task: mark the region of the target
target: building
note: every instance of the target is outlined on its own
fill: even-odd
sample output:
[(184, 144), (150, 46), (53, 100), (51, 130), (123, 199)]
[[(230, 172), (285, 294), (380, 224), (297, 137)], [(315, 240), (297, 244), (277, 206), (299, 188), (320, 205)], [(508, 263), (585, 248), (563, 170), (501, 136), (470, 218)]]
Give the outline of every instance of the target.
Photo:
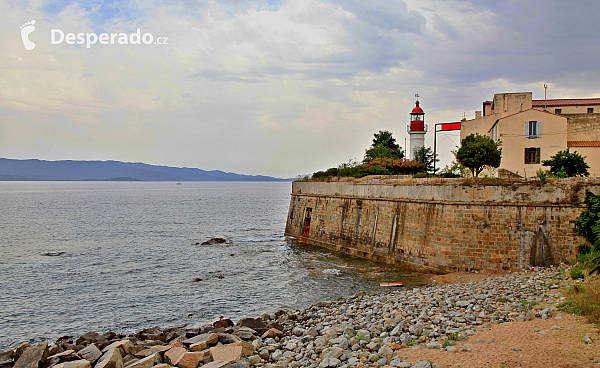
[(417, 100), (413, 109), (410, 114), (411, 116), (411, 123), (407, 126), (407, 130), (410, 136), (410, 153), (409, 158), (413, 160), (415, 156), (414, 152), (420, 148), (424, 147), (425, 135), (427, 131), (427, 126), (424, 122), (424, 116), (425, 114), (423, 110), (419, 105), (420, 105), (419, 101)]
[(571, 152), (576, 151), (586, 157), (586, 161), (590, 167), (590, 176), (600, 176), (600, 98), (533, 100), (531, 92), (494, 94), (494, 100), (483, 102), (483, 110), (475, 112), (475, 119), (462, 121), (461, 128), (461, 140), (470, 134), (477, 133), (489, 136), (493, 139), (501, 142), (502, 152), (502, 160), (499, 170), (500, 176), (511, 173), (524, 177), (534, 177), (539, 168), (548, 169), (542, 165), (542, 161), (549, 159), (558, 152), (570, 147)]

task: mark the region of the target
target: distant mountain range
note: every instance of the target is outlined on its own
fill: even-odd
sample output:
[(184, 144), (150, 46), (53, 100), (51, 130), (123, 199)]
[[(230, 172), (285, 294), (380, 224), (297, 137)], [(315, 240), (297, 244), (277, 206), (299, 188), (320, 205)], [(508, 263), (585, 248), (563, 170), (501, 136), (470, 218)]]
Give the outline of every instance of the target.
[(131, 163), (115, 161), (75, 161), (71, 160), (49, 161), (34, 159), (19, 160), (15, 159), (0, 158), (0, 181), (129, 181), (271, 181), (290, 181), (294, 179), (283, 179), (267, 176), (243, 175), (215, 170), (207, 171), (195, 168), (182, 168), (163, 166), (158, 166), (141, 163)]

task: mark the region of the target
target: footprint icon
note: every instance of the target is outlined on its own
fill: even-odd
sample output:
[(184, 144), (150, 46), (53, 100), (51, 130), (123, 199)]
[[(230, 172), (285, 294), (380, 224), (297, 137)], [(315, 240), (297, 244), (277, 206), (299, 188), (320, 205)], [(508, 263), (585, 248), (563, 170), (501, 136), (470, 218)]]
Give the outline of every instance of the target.
[(21, 26), (21, 35), (24, 46), (27, 50), (33, 50), (35, 47), (35, 43), (34, 43), (29, 40), (29, 36), (35, 29), (35, 20), (26, 23)]

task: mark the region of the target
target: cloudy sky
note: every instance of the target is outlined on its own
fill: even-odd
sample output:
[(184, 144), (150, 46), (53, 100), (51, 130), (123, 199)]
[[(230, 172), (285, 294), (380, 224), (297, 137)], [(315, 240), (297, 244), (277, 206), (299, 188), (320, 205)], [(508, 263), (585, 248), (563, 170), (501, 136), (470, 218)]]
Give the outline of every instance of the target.
[[(311, 0), (155, 0), (39, 1), (0, 1), (0, 157), (45, 159), (116, 160), (288, 177), (324, 169), (355, 158), (361, 159), (375, 131), (391, 130), (400, 145), (404, 146), (407, 124), (417, 91), (429, 125), (473, 117), (483, 101), (500, 92), (532, 91), (535, 99), (543, 99), (545, 82), (548, 86), (548, 98), (600, 97), (600, 7), (597, 0)], [(162, 44), (83, 44), (52, 43), (52, 29), (67, 33), (148, 33)], [(459, 144), (458, 132), (437, 135), (442, 165), (449, 162), (449, 150)], [(21, 36), (21, 25), (36, 20), (29, 38), (36, 48), (26, 51)], [(433, 133), (427, 133), (426, 143), (433, 146)]]

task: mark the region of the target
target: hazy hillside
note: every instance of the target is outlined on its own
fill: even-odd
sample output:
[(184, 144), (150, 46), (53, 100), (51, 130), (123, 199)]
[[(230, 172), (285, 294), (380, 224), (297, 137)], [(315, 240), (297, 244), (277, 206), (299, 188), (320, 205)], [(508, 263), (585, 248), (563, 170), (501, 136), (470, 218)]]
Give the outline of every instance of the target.
[(15, 180), (37, 180), (41, 181), (52, 180), (122, 180), (161, 181), (285, 181), (289, 180), (265, 176), (243, 175), (215, 170), (207, 171), (195, 168), (180, 168), (164, 166), (158, 166), (141, 163), (130, 163), (115, 161), (74, 161), (70, 160), (56, 161), (46, 161), (34, 159), (22, 160), (0, 158), (0, 181)]

